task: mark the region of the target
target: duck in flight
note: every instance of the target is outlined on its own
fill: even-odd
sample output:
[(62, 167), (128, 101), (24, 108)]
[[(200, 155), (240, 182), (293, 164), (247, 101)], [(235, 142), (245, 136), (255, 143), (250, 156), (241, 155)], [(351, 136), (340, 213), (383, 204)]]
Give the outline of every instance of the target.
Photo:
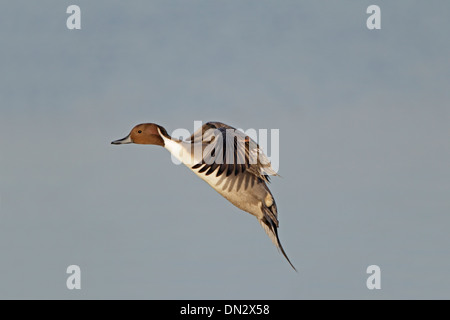
[(190, 137), (185, 141), (172, 138), (163, 127), (152, 123), (137, 124), (125, 138), (111, 142), (115, 145), (132, 143), (139, 144), (152, 144), (164, 147), (177, 159), (190, 168), (193, 172), (234, 205), (240, 209), (249, 213), (256, 217), (267, 234), (275, 245), (282, 253), (294, 270), (296, 270), (284, 250), (279, 239), (277, 229), (279, 225), (277, 214), (277, 209), (275, 201), (267, 185), (270, 176), (277, 175), (266, 156), (256, 142), (242, 132), (228, 125), (218, 122), (207, 122)]

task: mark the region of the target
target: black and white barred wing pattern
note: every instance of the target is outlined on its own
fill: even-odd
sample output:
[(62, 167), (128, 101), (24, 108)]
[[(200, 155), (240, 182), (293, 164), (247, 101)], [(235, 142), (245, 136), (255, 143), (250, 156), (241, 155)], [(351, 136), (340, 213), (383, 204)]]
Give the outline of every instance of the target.
[(229, 177), (233, 172), (237, 175), (246, 171), (265, 181), (269, 181), (269, 175), (278, 175), (273, 169), (267, 157), (256, 142), (241, 131), (220, 122), (209, 122), (205, 124), (190, 137), (189, 140), (195, 148), (197, 146), (202, 153), (202, 161), (195, 165), (193, 169), (201, 168), (200, 173), (205, 172), (207, 176), (219, 168), (217, 176), (224, 174)]

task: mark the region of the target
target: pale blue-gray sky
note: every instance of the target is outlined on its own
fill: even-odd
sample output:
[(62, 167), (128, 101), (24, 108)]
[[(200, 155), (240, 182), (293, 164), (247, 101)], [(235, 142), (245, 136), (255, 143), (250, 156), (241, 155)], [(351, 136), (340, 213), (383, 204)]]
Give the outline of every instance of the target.
[[(450, 110), (450, 51), (448, 15), (450, 3), (442, 1), (338, 1), (168, 1), (77, 1), (82, 13), (82, 30), (72, 32), (66, 28), (66, 9), (73, 1), (9, 1), (0, 12), (1, 65), (0, 90), (0, 298), (300, 299), (305, 298), (450, 298), (450, 234)], [(171, 164), (169, 152), (154, 146), (110, 146), (110, 141), (121, 138), (138, 122), (156, 122), (170, 131), (179, 128), (193, 129), (193, 120), (220, 121), (239, 128), (276, 128), (280, 130), (280, 178), (274, 178), (270, 188), (278, 204), (281, 242), (299, 271), (295, 274), (253, 217), (235, 208), (184, 167)], [(66, 268), (75, 263), (82, 269), (82, 290), (70, 292), (66, 287)], [(366, 267), (375, 263), (382, 267), (382, 290), (366, 289)], [(366, 27), (366, 7), (378, 3), (382, 12), (381, 30), (369, 31)]]

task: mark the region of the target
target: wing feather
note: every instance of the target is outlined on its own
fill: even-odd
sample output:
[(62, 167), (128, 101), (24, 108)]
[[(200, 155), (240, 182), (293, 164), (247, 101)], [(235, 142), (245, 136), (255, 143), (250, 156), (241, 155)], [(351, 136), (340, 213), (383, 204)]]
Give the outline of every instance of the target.
[[(191, 136), (188, 140), (193, 144), (201, 143), (203, 153), (202, 162), (206, 165), (199, 171), (203, 172), (207, 170), (208, 175), (215, 171), (219, 167), (216, 176), (219, 176), (225, 173), (227, 177), (233, 173), (237, 175), (246, 171), (259, 178), (269, 183), (269, 176), (278, 175), (271, 166), (270, 161), (256, 142), (242, 132), (228, 125), (218, 122), (208, 122), (195, 132)], [(198, 167), (198, 164), (192, 168)]]

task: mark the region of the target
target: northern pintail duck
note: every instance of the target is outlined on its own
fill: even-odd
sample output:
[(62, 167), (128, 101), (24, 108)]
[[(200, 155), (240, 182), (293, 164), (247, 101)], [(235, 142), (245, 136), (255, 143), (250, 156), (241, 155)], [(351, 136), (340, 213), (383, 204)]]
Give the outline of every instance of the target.
[(282, 253), (292, 267), (296, 270), (284, 251), (279, 239), (277, 229), (279, 225), (277, 214), (277, 209), (275, 201), (267, 185), (270, 175), (277, 175), (267, 158), (256, 142), (242, 132), (228, 125), (218, 122), (207, 122), (188, 139), (184, 141), (172, 138), (163, 127), (152, 123), (148, 123), (136, 125), (127, 137), (111, 142), (116, 145), (129, 143), (142, 144), (150, 144), (162, 146), (168, 150), (172, 155), (184, 164), (219, 193), (237, 207), (255, 216), (258, 220), (272, 241)]

